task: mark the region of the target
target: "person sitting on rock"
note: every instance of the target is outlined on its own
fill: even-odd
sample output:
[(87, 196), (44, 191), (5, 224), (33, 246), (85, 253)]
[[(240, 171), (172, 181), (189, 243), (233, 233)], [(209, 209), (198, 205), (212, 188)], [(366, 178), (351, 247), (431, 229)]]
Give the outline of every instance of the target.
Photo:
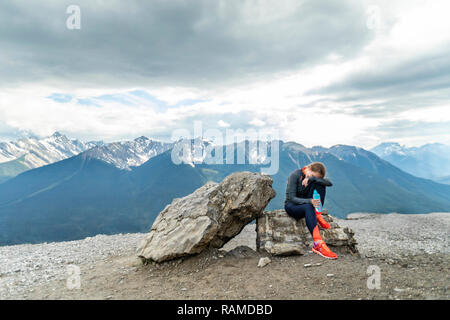
[[(320, 212), (315, 209), (323, 205), (325, 199), (326, 187), (332, 186), (331, 181), (325, 178), (326, 172), (326, 168), (324, 164), (319, 162), (314, 162), (300, 169), (297, 169), (290, 174), (287, 182), (285, 206), (285, 210), (287, 214), (297, 220), (305, 217), (307, 227), (312, 235), (314, 243), (312, 251), (326, 258), (332, 259), (336, 259), (337, 255), (330, 250), (323, 240), (319, 232), (318, 224), (325, 229), (330, 229), (329, 223), (325, 221)], [(313, 200), (314, 189), (320, 194), (320, 200)]]

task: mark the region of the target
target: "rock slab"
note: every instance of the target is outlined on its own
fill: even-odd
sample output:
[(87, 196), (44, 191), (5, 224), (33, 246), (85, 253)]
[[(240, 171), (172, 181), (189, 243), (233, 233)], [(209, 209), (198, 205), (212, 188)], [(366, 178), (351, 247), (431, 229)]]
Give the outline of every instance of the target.
[[(305, 219), (296, 220), (292, 218), (286, 213), (284, 209), (269, 211), (264, 212), (257, 220), (257, 224), (256, 228), (257, 234), (256, 245), (258, 251), (266, 252), (272, 255), (301, 255), (306, 250), (310, 250), (312, 243), (312, 238), (306, 224)], [(331, 229), (323, 229), (319, 227), (323, 240), (331, 247), (338, 247), (342, 251), (357, 253), (356, 245), (357, 243), (353, 236), (354, 234), (352, 230), (348, 228), (342, 228), (336, 223), (325, 209), (322, 215), (324, 219), (330, 223)]]
[(261, 215), (269, 202), (276, 194), (272, 187), (273, 180), (269, 176), (257, 173), (245, 172), (235, 172), (224, 179), (221, 183), (209, 182), (186, 197), (176, 199), (159, 214), (150, 231), (137, 250), (137, 254), (141, 259), (150, 261), (161, 262), (181, 257), (200, 253), (207, 248), (220, 248), (227, 242), (239, 233), (247, 224)]

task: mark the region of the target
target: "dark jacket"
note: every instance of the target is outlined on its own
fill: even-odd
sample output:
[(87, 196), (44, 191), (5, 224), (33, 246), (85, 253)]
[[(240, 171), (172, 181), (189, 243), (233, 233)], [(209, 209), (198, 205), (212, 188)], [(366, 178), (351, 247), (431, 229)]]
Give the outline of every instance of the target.
[[(322, 179), (313, 176), (309, 178), (308, 184), (305, 188), (302, 184), (303, 179), (305, 178), (305, 174), (302, 171), (302, 169), (297, 169), (291, 173), (288, 179), (287, 183), (285, 204), (291, 202), (297, 204), (311, 203), (313, 191), (313, 187), (324, 187), (332, 186), (332, 182), (326, 178)], [(322, 204), (324, 204), (324, 198), (321, 199)]]

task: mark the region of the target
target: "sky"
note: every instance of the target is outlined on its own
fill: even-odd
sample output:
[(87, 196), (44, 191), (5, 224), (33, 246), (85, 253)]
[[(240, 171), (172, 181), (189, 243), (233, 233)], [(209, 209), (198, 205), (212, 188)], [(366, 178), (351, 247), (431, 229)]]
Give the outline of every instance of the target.
[[(152, 0), (148, 1), (54, 0), (33, 1), (13, 0), (0, 2), (0, 141), (6, 141), (29, 135), (46, 136), (58, 131), (77, 139), (113, 141), (131, 139), (142, 136), (168, 141), (178, 129), (194, 132), (194, 121), (200, 121), (204, 129), (258, 130), (277, 134), (282, 140), (299, 142), (305, 146), (347, 144), (369, 149), (382, 142), (393, 141), (412, 147), (434, 142), (450, 144), (450, 36), (450, 1), (383, 1), (309, 0)], [(76, 19), (70, 5), (79, 7), (79, 28), (72, 28)]]

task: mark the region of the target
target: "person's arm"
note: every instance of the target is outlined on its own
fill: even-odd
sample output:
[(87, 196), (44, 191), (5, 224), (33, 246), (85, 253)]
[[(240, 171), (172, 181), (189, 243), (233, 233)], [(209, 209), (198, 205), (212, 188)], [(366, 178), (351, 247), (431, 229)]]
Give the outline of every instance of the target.
[(296, 196), (298, 183), (299, 183), (300, 175), (295, 172), (289, 176), (288, 181), (286, 196), (288, 201), (290, 201), (296, 204), (299, 204), (312, 203), (312, 199), (306, 198), (300, 198)]
[(329, 187), (333, 185), (331, 181), (329, 179), (323, 178), (318, 178), (314, 176), (310, 176), (312, 177), (309, 177), (309, 182), (315, 182), (324, 186)]

